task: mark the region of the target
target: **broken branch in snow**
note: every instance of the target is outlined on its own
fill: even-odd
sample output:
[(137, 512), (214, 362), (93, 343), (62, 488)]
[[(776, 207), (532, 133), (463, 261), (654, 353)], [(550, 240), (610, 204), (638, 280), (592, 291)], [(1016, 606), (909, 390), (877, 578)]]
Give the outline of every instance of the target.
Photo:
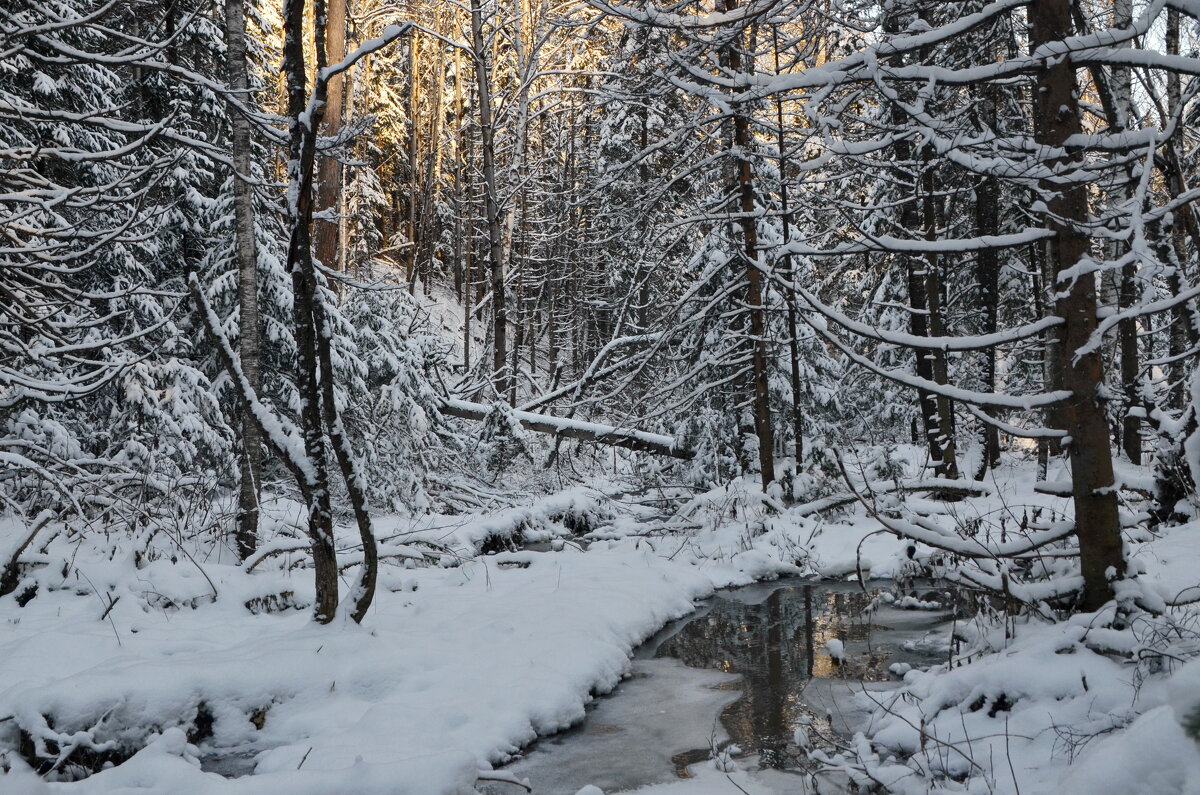
[(16, 548), (0, 576), (0, 596), (4, 596), (14, 591), (19, 583), (20, 556), (43, 528), (50, 522), (52, 515), (47, 512), (34, 527), (23, 543), (19, 544)]
[[(679, 445), (673, 437), (658, 434), (518, 410), (511, 412), (524, 429), (583, 441), (599, 443), (686, 460), (693, 459), (694, 451)], [(481, 421), (488, 416), (490, 409), (488, 405), (454, 398), (443, 400), (441, 408), (444, 413), (460, 418)]]
[(505, 771), (495, 770), (497, 771), (479, 771), (477, 775), (477, 781), (484, 781), (510, 784), (523, 789), (531, 794), (533, 790), (527, 780), (518, 779), (512, 774)]
[[(916, 481), (898, 483), (891, 481), (878, 481), (862, 484), (870, 493), (878, 495), (923, 491), (929, 491), (958, 496), (983, 496), (993, 493), (987, 484), (942, 478), (927, 478)], [(856, 493), (838, 494), (804, 503), (791, 509), (790, 513), (802, 516), (815, 513), (820, 514), (860, 502), (862, 498)]]

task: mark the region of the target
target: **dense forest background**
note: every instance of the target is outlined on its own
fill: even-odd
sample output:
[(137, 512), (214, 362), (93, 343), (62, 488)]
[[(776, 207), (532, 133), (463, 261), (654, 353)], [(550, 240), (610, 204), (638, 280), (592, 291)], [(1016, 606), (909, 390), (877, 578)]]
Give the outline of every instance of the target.
[[(952, 582), (1006, 599), (1004, 610), (1065, 618), (1077, 610), (1162, 615), (1195, 599), (1142, 588), (1129, 544), (1196, 518), (1200, 469), (1200, 222), (1196, 215), (1199, 7), (1193, 0), (786, 0), (635, 2), (299, 0), (8, 0), (0, 17), (0, 500), (15, 529), (1, 561), (0, 595), (35, 599), (30, 573), (55, 541), (103, 537), (108, 550), (256, 566), (271, 556), (300, 555), (316, 583), (312, 615), (325, 624), (342, 608), (362, 622), (378, 589), (381, 559), (445, 560), (436, 544), (403, 554), (387, 546), (385, 516), (455, 515), (495, 506), (503, 491), (544, 492), (606, 474), (693, 493), (735, 482), (753, 483), (765, 511), (858, 509)], [(992, 488), (1003, 465), (1030, 475), (1024, 491), (1061, 500), (1049, 514), (1009, 505), (948, 526), (929, 518), (928, 501), (952, 506)], [(482, 532), (473, 552), (509, 542)]]

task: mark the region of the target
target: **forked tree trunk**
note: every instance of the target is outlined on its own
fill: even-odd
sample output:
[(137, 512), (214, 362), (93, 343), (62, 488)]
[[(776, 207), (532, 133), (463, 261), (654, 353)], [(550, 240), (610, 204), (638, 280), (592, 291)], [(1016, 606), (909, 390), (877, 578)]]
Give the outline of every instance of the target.
[[(1099, 396), (1103, 376), (1101, 351), (1089, 343), (1098, 326), (1096, 285), (1093, 276), (1076, 277), (1073, 270), (1088, 251), (1089, 241), (1083, 231), (1088, 209), (1085, 185), (1061, 184), (1049, 178), (1040, 186), (1047, 199), (1046, 225), (1056, 234), (1047, 243), (1047, 261), (1054, 275), (1055, 314), (1063, 319), (1057, 335), (1062, 354), (1062, 387), (1071, 393), (1059, 412), (1062, 429), (1067, 432), (1076, 526), (1084, 585), (1083, 608), (1094, 611), (1113, 597), (1112, 580), (1124, 576), (1125, 568), (1108, 430)], [(1046, 164), (1060, 173), (1079, 167), (1079, 155), (1061, 147), (1070, 137), (1081, 135), (1082, 127), (1075, 67), (1070, 58), (1058, 55), (1045, 61), (1037, 73), (1034, 92), (1035, 138), (1038, 145), (1061, 153)], [(1028, 6), (1032, 51), (1047, 43), (1062, 42), (1072, 34), (1071, 0), (1041, 0)]]
[[(230, 114), (232, 139), (235, 252), (238, 275), (240, 357), (243, 371), (255, 392), (261, 388), (261, 323), (258, 299), (254, 196), (250, 180), (253, 163), (250, 120), (242, 113), (234, 109)], [(243, 451), (239, 462), (240, 474), (238, 512), (235, 539), (238, 556), (243, 561), (257, 549), (260, 508), (261, 477), (263, 461), (262, 437), (257, 424), (243, 411), (241, 421)], [(241, 102), (250, 106), (244, 0), (225, 0), (225, 35), (229, 87)]]

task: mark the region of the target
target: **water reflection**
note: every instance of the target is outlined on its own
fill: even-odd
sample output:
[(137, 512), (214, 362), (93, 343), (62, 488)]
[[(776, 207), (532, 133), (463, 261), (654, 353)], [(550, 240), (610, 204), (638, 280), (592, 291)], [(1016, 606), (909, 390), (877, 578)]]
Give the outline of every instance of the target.
[[(898, 648), (884, 639), (890, 628), (872, 623), (869, 610), (878, 591), (869, 593), (835, 586), (805, 584), (775, 585), (753, 588), (719, 594), (706, 612), (682, 624), (658, 644), (655, 655), (674, 657), (691, 666), (741, 674), (743, 697), (725, 709), (721, 719), (732, 738), (746, 752), (759, 754), (761, 766), (780, 769), (792, 766), (797, 749), (791, 744), (793, 728), (808, 711), (801, 698), (805, 685), (815, 677), (872, 680), (890, 678), (885, 668)], [(825, 644), (835, 638), (843, 642), (848, 654), (841, 665), (829, 655)]]

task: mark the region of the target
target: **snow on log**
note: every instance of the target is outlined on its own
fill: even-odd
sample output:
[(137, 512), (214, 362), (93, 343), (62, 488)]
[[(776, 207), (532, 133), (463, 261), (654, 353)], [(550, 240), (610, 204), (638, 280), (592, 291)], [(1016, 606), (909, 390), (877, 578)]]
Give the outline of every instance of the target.
[[(581, 441), (595, 442), (686, 460), (694, 458), (694, 452), (679, 445), (673, 437), (664, 435), (536, 413), (527, 411), (513, 410), (512, 414), (525, 429), (536, 432), (556, 435)], [(485, 404), (451, 398), (443, 401), (441, 408), (445, 414), (461, 418), (481, 421), (486, 418), (491, 409)]]

